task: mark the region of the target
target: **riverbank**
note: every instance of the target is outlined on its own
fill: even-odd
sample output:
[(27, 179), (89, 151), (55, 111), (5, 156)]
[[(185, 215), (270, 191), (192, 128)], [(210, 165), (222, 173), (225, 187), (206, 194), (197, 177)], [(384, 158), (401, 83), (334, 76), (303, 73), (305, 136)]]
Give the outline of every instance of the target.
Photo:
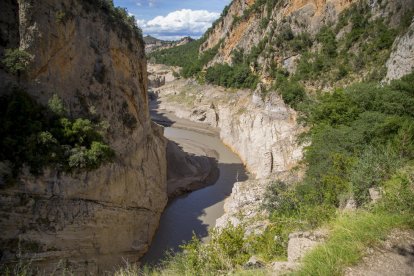
[[(189, 158), (204, 157), (215, 161), (218, 169), (216, 181), (205, 184), (194, 182), (181, 190), (183, 192), (193, 191), (170, 199), (169, 203), (160, 220), (160, 225), (149, 250), (141, 261), (148, 264), (156, 264), (165, 257), (167, 250), (178, 251), (183, 242), (190, 242), (194, 233), (199, 239), (208, 240), (209, 231), (216, 225), (216, 220), (224, 214), (224, 200), (230, 196), (234, 184), (239, 181), (244, 181), (249, 178), (240, 158), (221, 142), (216, 129), (178, 117), (168, 111), (156, 109), (153, 101), (151, 112), (153, 120), (166, 126), (164, 134), (169, 141), (182, 149), (187, 155), (184, 159), (188, 162)], [(182, 160), (174, 164), (174, 160), (169, 159), (169, 172), (177, 174), (183, 169), (173, 167), (182, 165)], [(169, 185), (186, 185), (188, 178), (173, 178), (169, 175)], [(203, 170), (207, 168), (202, 166), (197, 169)]]

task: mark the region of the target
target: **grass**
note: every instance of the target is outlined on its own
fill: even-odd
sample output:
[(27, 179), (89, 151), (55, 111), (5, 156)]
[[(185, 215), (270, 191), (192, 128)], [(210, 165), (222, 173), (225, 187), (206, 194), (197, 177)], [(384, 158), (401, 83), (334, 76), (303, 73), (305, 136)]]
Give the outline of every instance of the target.
[(402, 216), (384, 213), (380, 212), (376, 213), (363, 211), (355, 213), (340, 215), (333, 223), (333, 228), (330, 237), (326, 243), (318, 247), (305, 257), (303, 261), (303, 266), (299, 272), (294, 275), (341, 275), (344, 268), (354, 265), (363, 257), (365, 249), (379, 243), (381, 240), (385, 239), (389, 232), (394, 228), (403, 226), (409, 218)]
[(302, 268), (294, 275), (341, 275), (345, 268), (357, 264), (362, 258), (366, 249), (378, 244), (385, 239), (392, 229), (399, 228), (414, 228), (414, 173), (413, 166), (409, 165), (401, 170), (388, 181), (384, 185), (385, 195), (381, 202), (370, 210), (362, 210), (357, 212), (344, 214), (340, 215), (330, 223), (331, 230), (330, 236), (326, 243), (318, 247), (305, 256)]

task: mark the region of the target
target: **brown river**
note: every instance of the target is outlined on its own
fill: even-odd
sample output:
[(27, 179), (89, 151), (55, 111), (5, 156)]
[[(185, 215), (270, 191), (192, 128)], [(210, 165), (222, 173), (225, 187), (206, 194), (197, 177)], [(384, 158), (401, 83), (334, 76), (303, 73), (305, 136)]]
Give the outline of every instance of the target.
[[(204, 241), (208, 240), (208, 230), (215, 226), (216, 219), (222, 216), (224, 212), (223, 205), (226, 198), (231, 194), (232, 188), (235, 182), (247, 180), (248, 175), (239, 157), (223, 144), (219, 138), (215, 135), (179, 128), (173, 126), (165, 128), (165, 135), (169, 140), (186, 139), (196, 142), (206, 148), (210, 148), (218, 153), (218, 166), (221, 174), (215, 184), (176, 198), (170, 201), (161, 217), (160, 224), (150, 248), (146, 255), (142, 259), (143, 263), (152, 264), (157, 264), (165, 256), (165, 252), (169, 250), (178, 251), (180, 245), (187, 241), (191, 240), (193, 233)], [(185, 120), (180, 119), (180, 123), (185, 125)], [(195, 125), (190, 122), (186, 125)], [(203, 125), (198, 126), (202, 129)]]

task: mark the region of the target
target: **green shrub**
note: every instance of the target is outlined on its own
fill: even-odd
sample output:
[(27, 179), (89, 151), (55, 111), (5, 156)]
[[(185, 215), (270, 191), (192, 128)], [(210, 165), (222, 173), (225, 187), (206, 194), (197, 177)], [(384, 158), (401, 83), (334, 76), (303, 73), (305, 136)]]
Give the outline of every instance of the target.
[(10, 165), (13, 177), (17, 177), (23, 165), (29, 166), (32, 173), (37, 174), (41, 173), (44, 167), (50, 166), (62, 171), (72, 172), (72, 171), (96, 169), (102, 164), (111, 160), (113, 152), (104, 142), (99, 126), (86, 119), (79, 118), (74, 120), (67, 117), (62, 101), (55, 95), (50, 99), (48, 108), (37, 103), (25, 92), (17, 88), (12, 88), (9, 93), (0, 97), (0, 109), (5, 111), (1, 113), (0, 120), (1, 125), (0, 134), (1, 139), (0, 144), (2, 150), (0, 154), (0, 162), (5, 162)]
[(26, 71), (27, 67), (30, 63), (32, 59), (32, 57), (30, 54), (23, 50), (17, 49), (6, 49), (5, 52), (5, 56), (2, 62), (8, 71), (13, 74), (19, 74)]
[[(222, 230), (213, 230), (210, 234), (211, 240), (207, 243), (202, 243), (197, 237), (193, 236), (192, 240), (182, 246), (183, 252), (171, 255), (166, 259), (159, 269), (165, 273), (173, 275), (217, 275), (227, 271), (231, 271), (247, 262), (250, 256), (247, 249), (247, 244), (244, 238), (244, 231), (241, 226), (235, 227), (230, 225)], [(157, 273), (156, 269), (153, 273)]]
[(208, 68), (206, 72), (205, 79), (208, 83), (214, 84), (226, 87), (244, 88), (248, 88), (253, 89), (257, 86), (258, 81), (258, 77), (256, 75), (252, 74), (250, 68), (245, 64), (241, 64), (233, 66), (226, 64), (217, 64)]
[[(109, 27), (110, 27), (118, 32), (118, 34), (121, 38), (125, 38), (131, 41), (132, 35), (133, 33), (143, 45), (142, 30), (138, 26), (135, 17), (129, 14), (125, 8), (115, 6), (112, 0), (84, 0), (80, 2), (84, 8), (87, 12), (97, 11), (101, 11), (105, 17), (104, 17)], [(132, 45), (130, 42), (129, 46), (131, 49)]]
[(67, 114), (67, 111), (65, 110), (64, 105), (62, 101), (58, 96), (59, 95), (55, 94), (49, 99), (48, 104), (48, 106), (51, 111), (57, 115), (62, 117)]

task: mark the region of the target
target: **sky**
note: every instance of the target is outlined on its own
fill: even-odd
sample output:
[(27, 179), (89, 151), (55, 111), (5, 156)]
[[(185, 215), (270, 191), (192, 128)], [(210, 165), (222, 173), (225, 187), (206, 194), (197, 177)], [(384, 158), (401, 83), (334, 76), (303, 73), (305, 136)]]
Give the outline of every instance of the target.
[(232, 0), (114, 0), (115, 5), (126, 8), (130, 14), (134, 15), (138, 24), (143, 30), (144, 35), (150, 35), (163, 40), (177, 40), (188, 35), (194, 38), (199, 38), (211, 25), (220, 15), (224, 7), (229, 4)]

